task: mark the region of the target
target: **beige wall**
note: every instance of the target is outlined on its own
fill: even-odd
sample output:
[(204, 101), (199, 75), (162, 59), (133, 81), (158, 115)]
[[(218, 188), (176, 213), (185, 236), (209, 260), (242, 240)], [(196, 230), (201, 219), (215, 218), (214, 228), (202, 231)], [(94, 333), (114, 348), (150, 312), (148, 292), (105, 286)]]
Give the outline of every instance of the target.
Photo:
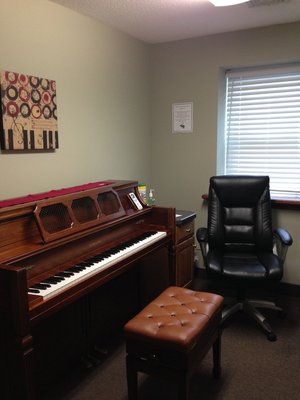
[[(201, 194), (207, 191), (208, 178), (215, 173), (218, 93), (220, 80), (220, 69), (229, 66), (255, 65), (300, 60), (300, 23), (155, 45), (146, 45), (100, 23), (46, 0), (2, 0), (0, 19), (0, 68), (53, 79), (57, 82), (58, 117), (60, 141), (60, 148), (54, 152), (30, 153), (0, 153), (0, 199), (109, 178), (137, 179), (155, 187), (158, 203), (197, 211), (197, 226), (206, 223), (206, 207), (202, 205)], [(276, 221), (290, 230), (296, 242), (288, 254), (284, 281), (300, 284), (299, 251), (297, 244), (300, 238), (299, 225), (299, 212), (282, 211), (274, 213)], [(194, 133), (186, 135), (171, 135), (171, 106), (173, 102), (193, 101), (194, 105)]]
[[(151, 47), (152, 97), (152, 151), (151, 160), (152, 184), (155, 189), (158, 202), (163, 205), (174, 205), (178, 208), (187, 209), (197, 212), (197, 226), (206, 225), (207, 209), (202, 203), (201, 194), (207, 193), (209, 176), (216, 174), (217, 124), (220, 80), (221, 70), (226, 67), (249, 66), (296, 61), (300, 61), (300, 23), (295, 23), (266, 28), (250, 30), (155, 45)], [(288, 282), (300, 284), (300, 249), (298, 245), (300, 238), (299, 222), (300, 210), (296, 212), (288, 211), (275, 212), (275, 221), (289, 229), (295, 240), (294, 246), (290, 249), (287, 259), (284, 280)], [(172, 103), (192, 101), (194, 106), (194, 130), (192, 134), (172, 134)]]
[(0, 18), (0, 68), (57, 80), (58, 122), (60, 147), (56, 152), (0, 154), (0, 199), (109, 178), (150, 180), (149, 127), (149, 50), (146, 45), (100, 23), (46, 0), (2, 0)]

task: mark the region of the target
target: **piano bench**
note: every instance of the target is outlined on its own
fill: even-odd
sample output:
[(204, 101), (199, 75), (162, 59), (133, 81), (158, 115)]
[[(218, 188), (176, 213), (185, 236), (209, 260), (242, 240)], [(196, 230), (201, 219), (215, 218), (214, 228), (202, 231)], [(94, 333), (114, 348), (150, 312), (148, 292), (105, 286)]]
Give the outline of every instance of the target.
[(156, 374), (162, 377), (168, 377), (178, 382), (179, 400), (186, 400), (188, 395), (188, 387), (189, 377), (192, 373), (194, 368), (204, 357), (210, 348), (213, 347), (213, 373), (215, 377), (219, 377), (221, 372), (221, 329), (220, 325), (221, 317), (221, 310), (224, 298), (216, 294), (195, 291), (180, 287), (169, 287), (124, 326), (127, 355), (126, 359), (128, 394), (128, 400), (136, 400), (138, 391), (138, 372), (143, 372), (149, 374)]

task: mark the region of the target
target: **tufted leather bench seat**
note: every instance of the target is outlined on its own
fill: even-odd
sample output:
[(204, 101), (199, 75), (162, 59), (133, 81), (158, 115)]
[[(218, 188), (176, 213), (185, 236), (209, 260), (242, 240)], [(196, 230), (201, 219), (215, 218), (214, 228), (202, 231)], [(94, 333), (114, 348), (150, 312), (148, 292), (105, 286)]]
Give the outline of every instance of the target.
[(188, 389), (188, 378), (194, 367), (205, 355), (212, 345), (213, 347), (213, 372), (215, 377), (219, 376), (221, 371), (220, 360), (221, 331), (220, 327), (221, 313), (223, 299), (220, 295), (204, 292), (199, 292), (180, 287), (169, 287), (124, 326), (127, 354), (126, 358), (127, 372), (128, 396), (129, 400), (137, 400), (137, 372), (142, 372), (167, 376), (175, 379), (179, 385), (179, 400), (187, 399)]

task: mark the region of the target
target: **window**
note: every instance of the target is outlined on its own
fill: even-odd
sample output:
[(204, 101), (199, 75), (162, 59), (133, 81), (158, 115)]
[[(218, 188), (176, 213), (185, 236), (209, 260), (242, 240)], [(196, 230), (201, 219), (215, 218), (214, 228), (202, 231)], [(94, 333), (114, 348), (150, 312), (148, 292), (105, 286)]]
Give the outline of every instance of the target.
[(229, 70), (225, 72), (226, 87), (223, 108), (224, 115), (222, 127), (219, 131), (218, 144), (218, 165), (217, 169), (219, 174), (269, 175), (272, 197), (298, 199), (300, 198), (300, 64), (287, 67), (235, 70)]

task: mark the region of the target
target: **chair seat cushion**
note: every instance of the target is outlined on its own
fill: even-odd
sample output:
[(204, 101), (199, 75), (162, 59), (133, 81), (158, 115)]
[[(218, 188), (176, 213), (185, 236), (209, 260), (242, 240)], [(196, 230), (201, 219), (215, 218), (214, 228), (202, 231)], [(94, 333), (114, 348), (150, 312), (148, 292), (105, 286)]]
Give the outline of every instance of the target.
[(241, 280), (257, 280), (278, 281), (282, 278), (283, 272), (283, 266), (281, 261), (278, 256), (270, 252), (264, 252), (257, 254), (247, 253), (223, 254), (219, 252), (209, 252), (207, 256), (207, 268), (208, 272), (216, 276), (224, 277)]

